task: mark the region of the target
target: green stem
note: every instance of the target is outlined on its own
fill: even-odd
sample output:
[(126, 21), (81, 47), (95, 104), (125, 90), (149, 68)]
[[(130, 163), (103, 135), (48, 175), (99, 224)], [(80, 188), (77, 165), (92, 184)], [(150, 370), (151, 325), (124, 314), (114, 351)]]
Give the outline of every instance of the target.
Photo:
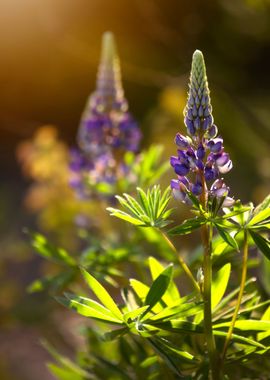
[(196, 291), (198, 291), (200, 294), (200, 288), (192, 273), (187, 265), (184, 261), (182, 257), (179, 255), (177, 250), (171, 241), (168, 237), (163, 231), (159, 230), (159, 231), (171, 249), (176, 255), (180, 265), (187, 276), (188, 276), (192, 283)]
[(248, 239), (247, 232), (248, 231), (244, 230), (244, 234), (243, 253), (243, 263), (242, 268), (241, 281), (239, 293), (237, 301), (234, 312), (228, 332), (226, 338), (222, 354), (222, 363), (224, 363), (226, 355), (227, 350), (231, 339), (238, 314), (240, 308), (243, 295), (246, 281), (247, 270), (248, 252)]
[[(213, 227), (211, 223), (210, 225), (203, 225), (201, 228), (201, 233), (202, 241), (204, 252), (203, 269), (204, 279), (203, 288), (204, 310), (204, 328), (209, 359), (211, 372), (211, 380), (219, 380), (220, 378), (219, 358), (217, 353), (215, 339), (213, 334), (212, 321), (212, 306), (211, 297), (212, 275), (212, 262), (211, 260), (212, 250)], [(203, 190), (200, 199), (204, 209), (207, 210), (208, 198), (208, 191), (206, 182), (203, 171), (200, 174), (202, 185)]]
[(204, 303), (204, 327), (206, 339), (207, 348), (209, 357), (211, 372), (211, 378), (214, 380), (220, 380), (220, 373), (218, 360), (215, 341), (213, 333), (212, 324), (212, 314), (211, 295), (212, 273), (212, 264), (211, 260), (212, 246), (212, 241), (213, 229), (212, 225), (209, 226), (205, 225), (201, 229), (201, 233), (204, 250), (204, 260), (203, 264), (204, 274), (204, 287), (203, 291)]

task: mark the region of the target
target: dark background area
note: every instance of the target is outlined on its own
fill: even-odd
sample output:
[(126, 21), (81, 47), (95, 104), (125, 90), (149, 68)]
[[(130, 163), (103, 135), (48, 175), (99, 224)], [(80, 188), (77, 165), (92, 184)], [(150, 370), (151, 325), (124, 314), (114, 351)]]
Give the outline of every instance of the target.
[[(1, 181), (0, 186), (1, 258), (1, 291), (3, 295), (0, 304), (4, 311), (2, 315), (1, 345), (0, 380), (49, 379), (44, 367), (47, 356), (37, 343), (43, 332), (43, 325), (37, 324), (43, 311), (39, 297), (27, 297), (24, 289), (36, 275), (37, 260), (28, 258), (32, 256), (22, 232), (23, 227), (35, 225), (35, 218), (24, 205), (24, 198), (30, 184), (29, 179), (24, 178), (16, 156), (17, 145), (26, 139), (30, 139), (40, 126), (50, 124), (57, 126), (61, 140), (69, 145), (75, 144), (75, 138), (80, 117), (88, 96), (94, 89), (99, 58), (101, 37), (104, 31), (110, 30), (115, 34), (121, 61), (123, 82), (130, 109), (142, 126), (144, 136), (143, 143), (145, 147), (154, 142), (165, 143), (165, 158), (175, 153), (174, 136), (178, 129), (183, 131), (183, 119), (182, 114), (192, 54), (195, 49), (202, 50), (205, 57), (216, 123), (225, 140), (225, 147), (230, 152), (234, 162), (234, 170), (227, 176), (235, 195), (245, 201), (259, 202), (269, 191), (270, 165), (269, 147), (270, 133), (270, 77), (269, 72), (270, 50), (270, 0), (216, 0), (202, 1), (166, 0), (0, 0), (0, 124), (1, 138), (0, 165)], [(25, 302), (31, 310), (32, 316), (25, 312)], [(25, 369), (20, 371), (16, 368), (22, 362)]]

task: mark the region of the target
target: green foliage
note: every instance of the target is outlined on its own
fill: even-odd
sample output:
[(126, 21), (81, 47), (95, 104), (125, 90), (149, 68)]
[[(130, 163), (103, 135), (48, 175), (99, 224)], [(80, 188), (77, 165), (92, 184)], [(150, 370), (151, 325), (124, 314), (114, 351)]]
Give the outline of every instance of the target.
[(117, 217), (137, 226), (163, 228), (171, 222), (167, 219), (173, 210), (167, 208), (171, 197), (170, 192), (170, 188), (167, 188), (163, 194), (162, 193), (159, 186), (154, 186), (145, 193), (141, 188), (137, 188), (137, 199), (134, 198), (127, 194), (124, 194), (123, 197), (117, 196), (116, 197), (122, 206), (126, 211), (124, 211), (110, 207), (106, 209), (110, 212), (110, 215)]

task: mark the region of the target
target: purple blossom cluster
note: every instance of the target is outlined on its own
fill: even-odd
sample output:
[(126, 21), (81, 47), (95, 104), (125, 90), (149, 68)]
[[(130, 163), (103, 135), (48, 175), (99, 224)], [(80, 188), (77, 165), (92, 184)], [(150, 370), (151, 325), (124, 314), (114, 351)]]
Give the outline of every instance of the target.
[(107, 31), (103, 37), (101, 59), (98, 72), (95, 92), (91, 94), (88, 101), (84, 112), (82, 116), (77, 137), (79, 149), (73, 150), (71, 154), (71, 184), (77, 191), (81, 195), (89, 194), (89, 189), (85, 188), (101, 183), (114, 184), (118, 178), (124, 175), (128, 169), (122, 162), (123, 155), (128, 151), (135, 152), (138, 150), (141, 137), (141, 132), (136, 122), (128, 111), (128, 103), (124, 96), (121, 79), (120, 66), (113, 35)]
[[(170, 163), (179, 178), (171, 180), (171, 186), (175, 198), (185, 203), (189, 203), (188, 191), (192, 192), (195, 196), (200, 197), (204, 195), (207, 197), (215, 197), (223, 199), (223, 206), (230, 207), (235, 201), (228, 196), (230, 189), (219, 175), (229, 172), (233, 167), (229, 154), (224, 151), (223, 142), (222, 137), (218, 136), (218, 129), (214, 122), (212, 114), (212, 107), (210, 103), (210, 94), (207, 81), (206, 72), (203, 56), (201, 52), (196, 50), (193, 56), (187, 104), (184, 111), (184, 121), (189, 136), (184, 136), (179, 133), (176, 135), (175, 142), (178, 148), (177, 156), (171, 156)], [(209, 189), (207, 184), (212, 183)]]

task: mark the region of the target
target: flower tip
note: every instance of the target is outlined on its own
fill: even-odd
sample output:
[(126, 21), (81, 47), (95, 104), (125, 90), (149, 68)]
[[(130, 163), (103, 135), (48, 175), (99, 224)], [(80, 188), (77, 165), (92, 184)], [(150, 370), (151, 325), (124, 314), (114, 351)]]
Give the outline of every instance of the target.
[(102, 37), (102, 61), (113, 61), (117, 55), (116, 45), (114, 36), (112, 32), (108, 31), (104, 33)]
[(201, 51), (197, 49), (196, 49), (193, 54), (193, 60), (204, 59), (202, 51)]

